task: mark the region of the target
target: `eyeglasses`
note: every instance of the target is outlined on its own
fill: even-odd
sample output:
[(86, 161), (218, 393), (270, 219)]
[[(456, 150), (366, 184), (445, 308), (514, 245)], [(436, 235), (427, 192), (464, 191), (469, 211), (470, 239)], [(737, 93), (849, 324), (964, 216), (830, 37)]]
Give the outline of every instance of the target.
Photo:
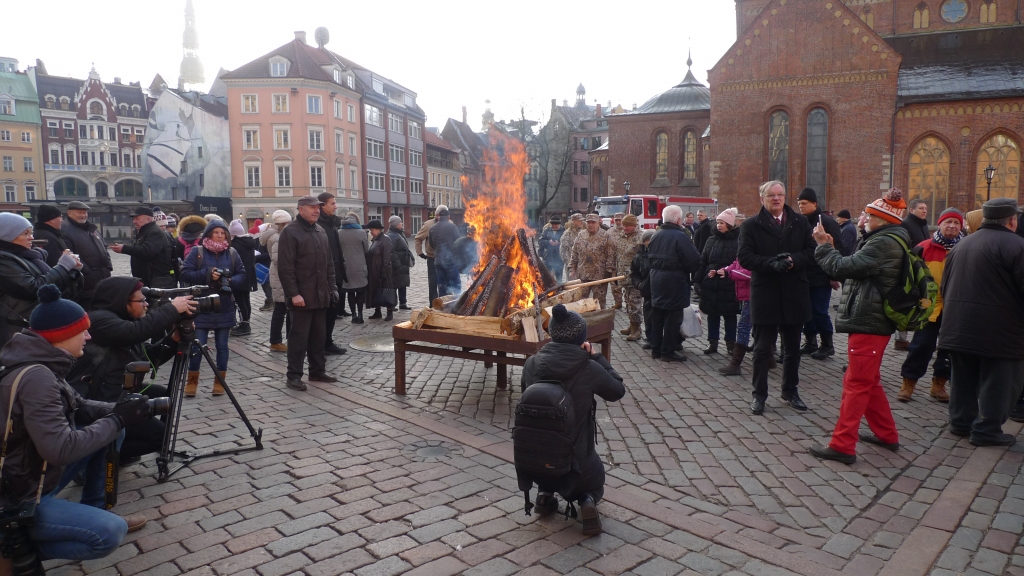
[(148, 301), (145, 299), (130, 299), (126, 302), (131, 303), (139, 303), (144, 305), (148, 305)]

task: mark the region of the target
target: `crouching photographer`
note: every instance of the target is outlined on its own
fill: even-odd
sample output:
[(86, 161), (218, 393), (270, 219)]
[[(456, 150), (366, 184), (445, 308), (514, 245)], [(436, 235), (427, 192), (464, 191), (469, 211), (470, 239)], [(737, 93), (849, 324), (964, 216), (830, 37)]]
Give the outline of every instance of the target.
[[(191, 296), (181, 296), (152, 309), (143, 293), (143, 284), (139, 279), (132, 277), (110, 277), (97, 284), (92, 310), (89, 314), (91, 339), (85, 346), (84, 354), (75, 364), (67, 378), (72, 387), (85, 398), (105, 402), (117, 402), (124, 398), (125, 367), (128, 363), (143, 361), (147, 362), (154, 377), (161, 365), (173, 358), (180, 335), (173, 327), (181, 320), (188, 317), (197, 307)], [(120, 461), (124, 462), (160, 450), (164, 432), (164, 424), (158, 418), (152, 417), (137, 425), (127, 428), (125, 438), (120, 450)], [(167, 387), (146, 382), (137, 392), (152, 398), (167, 396)]]
[[(89, 335), (89, 317), (78, 304), (60, 298), (60, 289), (48, 284), (38, 290), (39, 304), (31, 314), (29, 328), (15, 335), (0, 352), (0, 360), (6, 368), (0, 375), (0, 416), (6, 419), (0, 471), (0, 549), (19, 573), (41, 573), (40, 559), (84, 560), (104, 557), (118, 548), (127, 532), (143, 527), (147, 519), (142, 515), (124, 518), (104, 510), (104, 449), (122, 435), (123, 429), (149, 417), (149, 400), (145, 397), (115, 404), (82, 399), (64, 379), (76, 358), (81, 357)], [(58, 499), (56, 495), (83, 469), (86, 480), (80, 504)]]

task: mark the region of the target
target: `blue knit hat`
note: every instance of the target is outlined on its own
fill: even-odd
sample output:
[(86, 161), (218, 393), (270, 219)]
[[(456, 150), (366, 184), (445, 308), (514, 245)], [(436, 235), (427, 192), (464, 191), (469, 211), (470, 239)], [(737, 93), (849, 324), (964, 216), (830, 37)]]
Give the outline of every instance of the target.
[(48, 284), (39, 288), (37, 295), (39, 303), (32, 312), (29, 322), (30, 329), (37, 333), (51, 343), (62, 342), (88, 329), (90, 325), (89, 317), (83, 308), (71, 300), (62, 299), (60, 289), (53, 284)]
[(0, 240), (8, 242), (11, 242), (33, 225), (26, 218), (14, 213), (5, 212), (0, 214)]
[(552, 313), (548, 326), (548, 331), (551, 337), (552, 341), (560, 343), (568, 343), (580, 346), (586, 341), (587, 335), (587, 325), (585, 319), (578, 313), (566, 309), (564, 305), (559, 304), (553, 308)]

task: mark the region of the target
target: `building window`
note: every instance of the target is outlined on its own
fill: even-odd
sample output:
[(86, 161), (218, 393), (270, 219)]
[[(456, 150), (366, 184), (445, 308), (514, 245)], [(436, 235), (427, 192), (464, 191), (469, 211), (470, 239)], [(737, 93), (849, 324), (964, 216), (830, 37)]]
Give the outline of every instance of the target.
[[(358, 191), (359, 187), (359, 177), (358, 170), (354, 167), (350, 167), (350, 190)], [(355, 194), (351, 197), (358, 198), (358, 194)]]
[(334, 117), (339, 119), (343, 116), (341, 114), (342, 102), (338, 100), (333, 100)]
[(335, 131), (335, 145), (336, 153), (340, 154), (344, 153), (344, 149), (343, 142), (344, 139), (343, 132), (339, 131)]
[(283, 150), (290, 149), (290, 129), (286, 128), (275, 128), (274, 133), (274, 149), (279, 150)]
[(323, 171), (323, 166), (310, 166), (310, 186), (316, 188), (320, 188), (324, 186)]
[(391, 192), (405, 193), (405, 178), (398, 176), (390, 176)]
[(64, 134), (65, 138), (73, 138), (74, 134), (74, 123), (70, 122), (63, 123), (64, 130)]
[(418, 167), (422, 167), (422, 152), (413, 150), (409, 150), (409, 162), (410, 166)]
[(358, 154), (357, 150), (356, 141), (356, 137), (354, 134), (350, 134), (348, 138), (349, 140), (349, 153), (353, 155)]
[(369, 172), (368, 171), (367, 176), (368, 191), (384, 191), (384, 181), (385, 177), (384, 174)]
[(248, 150), (258, 150), (260, 146), (259, 128), (255, 128), (253, 129), (243, 129), (243, 149)]
[(389, 146), (389, 154), (391, 162), (401, 163), (405, 163), (405, 148), (403, 147), (391, 144)]
[(70, 99), (67, 97), (62, 97), (61, 100), (61, 109), (64, 110), (69, 110), (70, 108)]
[(69, 177), (57, 180), (54, 184), (54, 192), (57, 197), (88, 197), (88, 186), (84, 181)]
[(55, 98), (52, 96), (47, 96), (45, 105), (47, 109), (54, 109), (55, 107)]
[(70, 165), (74, 165), (77, 157), (74, 150), (67, 150), (66, 152), (67, 164)]
[(423, 194), (423, 180), (410, 180), (410, 194)]
[(50, 152), (50, 164), (60, 164), (60, 151), (57, 149), (51, 149)]
[(417, 122), (409, 121), (409, 137), (416, 139), (422, 139), (422, 129), (421, 125)]
[(367, 124), (382, 127), (382, 121), (380, 108), (367, 104), (364, 106), (365, 120)]
[(322, 114), (322, 100), (321, 96), (317, 95), (307, 95), (307, 112), (311, 114)]
[(913, 18), (913, 29), (924, 29), (929, 27), (929, 23), (930, 15), (928, 6), (922, 2), (915, 8)]
[(90, 103), (89, 108), (89, 114), (103, 115), (104, 111), (101, 103), (95, 101)]
[(25, 185), (26, 197), (26, 201), (36, 201), (36, 187), (33, 185)]
[(366, 145), (367, 143), (366, 151), (367, 157), (371, 158), (384, 159), (384, 143), (381, 141), (367, 138)]
[(258, 102), (257, 95), (251, 94), (242, 95), (242, 113), (258, 113)]
[(819, 209), (826, 210), (827, 192), (828, 142), (828, 135), (829, 121), (828, 114), (823, 108), (815, 108), (808, 113), (807, 122), (806, 179), (806, 186), (815, 190), (818, 200)]
[(403, 123), (404, 123), (403, 118), (394, 114), (390, 113), (388, 114), (389, 122), (389, 130), (395, 132), (404, 134)]
[(587, 137), (584, 137), (580, 138), (580, 149), (583, 150), (589, 150), (588, 146), (589, 142)]
[(346, 81), (348, 88), (353, 89), (354, 89), (354, 80), (353, 76), (349, 75), (346, 77)]
[(966, 0), (945, 0), (941, 6), (940, 12), (943, 19), (950, 23), (957, 23), (965, 19), (968, 15), (969, 7)]
[(261, 187), (261, 179), (260, 166), (246, 166), (246, 187), (255, 188)]
[(583, 175), (588, 175), (590, 172), (590, 165), (589, 161), (581, 161), (580, 164), (580, 173)]
[(285, 113), (289, 112), (289, 102), (287, 94), (273, 94), (273, 113)]
[[(985, 201), (994, 198), (1017, 198), (1019, 189), (1020, 155), (1019, 145), (1012, 139), (1002, 134), (997, 134), (984, 143), (978, 153), (976, 168), (976, 208), (980, 208)], [(988, 187), (984, 172), (989, 163), (996, 169), (991, 186), (991, 193), (987, 194)]]
[(89, 130), (87, 126), (85, 125), (79, 125), (79, 135), (80, 139), (85, 139), (89, 138)]
[(579, 189), (577, 188), (573, 188), (573, 202), (579, 202)]
[(59, 128), (58, 122), (52, 121), (48, 121), (48, 131), (49, 137), (54, 138), (58, 137), (58, 126)]
[(769, 180), (776, 180), (782, 182), (787, 189), (789, 188), (788, 177), (789, 159), (788, 155), (789, 149), (789, 115), (783, 111), (777, 111), (771, 115), (769, 122), (768, 157)]
[(385, 94), (384, 85), (382, 81), (376, 79), (372, 79), (372, 87), (374, 91), (381, 94)]
[(309, 149), (311, 150), (323, 150), (323, 131), (320, 129), (308, 129)]
[[(948, 195), (950, 159), (948, 149), (942, 141), (934, 137), (928, 137), (923, 139), (914, 146), (910, 155), (908, 175), (909, 179), (908, 200), (919, 199), (924, 201), (928, 206), (929, 216), (932, 220), (946, 208)], [(984, 174), (981, 179), (984, 183)]]
[(341, 82), (341, 74), (340, 70), (336, 69), (335, 69), (331, 72), (333, 72), (333, 78), (335, 83), (340, 84)]
[(5, 185), (5, 201), (9, 203), (17, 202), (16, 188), (15, 185)]
[(128, 128), (122, 128), (122, 142), (125, 143), (129, 143), (131, 140), (131, 136), (130, 129)]
[(422, 226), (422, 215), (418, 211), (414, 211), (411, 218), (412, 230), (411, 229), (412, 234), (416, 234)]
[(31, 157), (23, 157), (23, 172), (34, 172), (34, 159)]
[(117, 165), (117, 154), (115, 153), (110, 153), (109, 156), (110, 165), (116, 167)]
[(116, 141), (116, 128), (112, 127), (108, 127), (108, 140), (117, 142)]
[(277, 187), (291, 187), (291, 167), (286, 165), (280, 165), (276, 167), (277, 181)]
[(14, 115), (15, 108), (15, 104), (13, 100), (9, 99), (0, 99), (0, 115)]
[(580, 188), (580, 202), (589, 202), (588, 188)]
[(656, 179), (667, 179), (668, 175), (668, 136), (664, 133), (659, 133), (656, 137), (655, 160), (656, 173), (655, 174)]
[(123, 156), (123, 162), (122, 166), (126, 167), (130, 167), (131, 165), (131, 155), (128, 153), (124, 153)]
[(141, 198), (143, 195), (143, 186), (142, 182), (135, 180), (124, 180), (115, 184), (115, 197), (136, 197)]
[(697, 139), (694, 131), (686, 131), (683, 137), (683, 180), (697, 180)]
[(869, 29), (874, 29), (874, 16), (873, 12), (870, 7), (866, 7), (860, 12), (860, 17), (864, 22)]
[(9, 142), (11, 141), (11, 132), (8, 130), (0, 130), (0, 141)]
[(350, 122), (355, 122), (355, 106), (351, 104), (347, 104), (347, 120)]
[(579, 173), (579, 161), (573, 161), (573, 175), (578, 175)]
[(32, 141), (32, 136), (31, 132), (22, 132), (21, 139), (22, 143), (31, 143)]
[(136, 128), (135, 131), (135, 141), (140, 144), (144, 142), (144, 130), (142, 129)]
[(990, 0), (992, 1), (982, 3), (980, 7), (980, 23), (989, 23), (993, 24), (997, 22), (997, 5), (996, 0)]
[(270, 63), (271, 70), (270, 71), (270, 75), (273, 77), (283, 77), (287, 75), (287, 61), (276, 61)]

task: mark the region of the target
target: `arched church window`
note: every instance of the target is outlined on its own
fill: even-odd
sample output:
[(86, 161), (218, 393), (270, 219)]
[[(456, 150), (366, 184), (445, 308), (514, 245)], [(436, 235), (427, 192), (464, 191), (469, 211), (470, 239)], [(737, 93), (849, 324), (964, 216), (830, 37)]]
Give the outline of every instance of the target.
[(815, 190), (817, 195), (819, 208), (825, 209), (827, 197), (828, 140), (828, 128), (829, 122), (828, 113), (822, 108), (815, 108), (808, 114), (807, 121), (806, 179), (806, 186)]
[(684, 145), (683, 149), (684, 153), (683, 164), (683, 180), (697, 180), (697, 140), (694, 130), (685, 132), (683, 141)]
[(934, 137), (926, 137), (921, 140), (913, 147), (909, 162), (909, 180), (908, 199), (921, 199), (927, 203), (929, 215), (932, 219), (946, 209), (948, 200), (950, 158), (948, 150), (942, 141)]
[(945, 0), (942, 4), (940, 10), (941, 17), (947, 22), (952, 23), (957, 23), (963, 21), (967, 16), (969, 11), (969, 7), (966, 0)]
[(777, 180), (784, 183), (789, 188), (788, 174), (789, 162), (789, 115), (783, 111), (777, 111), (770, 116), (769, 123), (768, 156), (768, 165), (769, 169), (768, 180)]
[(868, 28), (874, 29), (874, 14), (870, 7), (865, 7), (861, 12), (860, 17), (865, 23)]
[(915, 9), (913, 17), (913, 29), (921, 29), (928, 28), (929, 26), (930, 15), (928, 6), (922, 1)]
[[(976, 165), (976, 208), (980, 208), (985, 201), (995, 198), (1017, 198), (1019, 189), (1020, 155), (1020, 149), (1018, 143), (1008, 136), (1001, 134), (997, 134), (984, 143), (978, 153)], [(991, 164), (995, 169), (990, 192), (984, 170)]]
[(89, 110), (89, 114), (103, 114), (103, 109), (102, 105), (98, 102), (94, 102), (90, 103)]
[(980, 7), (980, 23), (989, 23), (993, 24), (997, 22), (997, 4), (996, 0), (990, 0), (992, 1), (982, 3)]
[(655, 175), (656, 179), (668, 178), (668, 137), (666, 133), (662, 132), (657, 134), (656, 139), (656, 153), (655, 162), (656, 170)]

